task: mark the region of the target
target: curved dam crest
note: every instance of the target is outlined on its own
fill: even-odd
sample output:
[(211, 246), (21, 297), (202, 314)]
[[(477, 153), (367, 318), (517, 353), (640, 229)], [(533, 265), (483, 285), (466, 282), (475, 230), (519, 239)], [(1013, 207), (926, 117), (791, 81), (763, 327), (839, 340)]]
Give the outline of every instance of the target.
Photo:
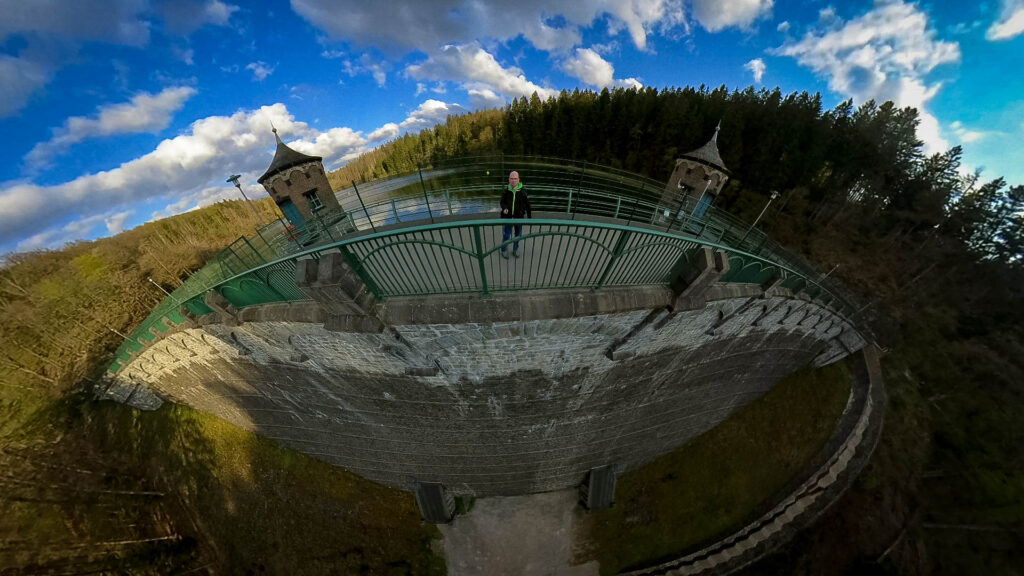
[[(791, 296), (784, 290), (737, 297), (725, 291), (696, 310), (676, 311), (659, 306), (563, 318), (484, 322), (390, 324), (381, 331), (330, 331), (320, 321), (298, 322), (252, 313), (259, 321), (211, 323), (170, 333), (142, 352), (117, 375), (108, 395), (123, 400), (145, 388), (161, 397), (195, 407), (302, 452), (392, 487), (411, 490), (420, 482), (440, 483), (455, 494), (482, 496), (524, 494), (579, 486), (591, 469), (609, 465), (619, 472), (637, 467), (708, 430), (768, 390), (781, 378), (805, 364), (829, 364), (865, 346), (851, 324), (816, 302)], [(423, 302), (450, 305), (443, 297), (423, 297)]]

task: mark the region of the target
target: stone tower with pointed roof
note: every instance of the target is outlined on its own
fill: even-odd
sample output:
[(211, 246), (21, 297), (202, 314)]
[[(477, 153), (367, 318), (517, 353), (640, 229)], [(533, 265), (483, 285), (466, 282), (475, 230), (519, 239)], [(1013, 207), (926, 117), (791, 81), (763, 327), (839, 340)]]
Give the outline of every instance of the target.
[(701, 147), (683, 155), (676, 160), (675, 167), (661, 198), (661, 203), (669, 210), (682, 210), (700, 219), (729, 179), (730, 173), (725, 167), (718, 150), (717, 139), (721, 123), (719, 122), (711, 139)]
[(319, 212), (330, 213), (340, 212), (340, 206), (326, 176), (322, 163), (322, 157), (307, 155), (294, 150), (283, 143), (275, 128), (272, 129), (278, 144), (273, 160), (264, 174), (258, 179), (281, 210), (289, 222), (297, 227), (301, 227), (305, 222)]

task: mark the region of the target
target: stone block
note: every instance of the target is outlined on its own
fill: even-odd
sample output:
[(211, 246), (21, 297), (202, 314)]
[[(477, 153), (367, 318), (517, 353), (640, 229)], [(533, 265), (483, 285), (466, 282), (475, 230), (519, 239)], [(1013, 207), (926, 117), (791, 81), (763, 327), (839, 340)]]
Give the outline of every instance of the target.
[(728, 257), (722, 249), (714, 253), (709, 246), (703, 246), (693, 254), (693, 264), (682, 271), (672, 284), (673, 291), (676, 295), (673, 302), (673, 308), (679, 310), (694, 310), (702, 308), (706, 305), (708, 288), (722, 277), (729, 269)]
[(215, 290), (211, 289), (204, 294), (204, 303), (214, 311), (221, 323), (230, 326), (236, 326), (240, 325), (239, 312), (237, 308), (232, 304), (221, 294)]
[(301, 259), (296, 261), (296, 279), (297, 285), (301, 288), (306, 288), (316, 281), (318, 274), (318, 269), (319, 265), (317, 261), (311, 258)]
[(385, 326), (377, 317), (363, 314), (326, 314), (324, 320), (324, 328), (329, 331), (336, 332), (367, 333), (379, 333), (383, 331)]
[(296, 280), (298, 287), (330, 314), (365, 314), (372, 311), (375, 302), (374, 298), (355, 271), (346, 261), (344, 255), (338, 252), (324, 253), (318, 260), (301, 260), (297, 262), (296, 273)]

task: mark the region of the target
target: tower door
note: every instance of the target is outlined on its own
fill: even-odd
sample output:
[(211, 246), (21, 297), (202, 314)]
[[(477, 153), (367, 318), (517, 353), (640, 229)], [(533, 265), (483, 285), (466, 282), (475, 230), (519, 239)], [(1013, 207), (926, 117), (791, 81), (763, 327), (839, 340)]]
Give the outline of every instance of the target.
[(301, 228), (304, 224), (304, 219), (296, 206), (288, 199), (281, 201), (279, 206), (288, 221), (297, 228)]
[(713, 197), (709, 194), (705, 193), (701, 197), (692, 213), (695, 219), (702, 219), (705, 213), (710, 205)]

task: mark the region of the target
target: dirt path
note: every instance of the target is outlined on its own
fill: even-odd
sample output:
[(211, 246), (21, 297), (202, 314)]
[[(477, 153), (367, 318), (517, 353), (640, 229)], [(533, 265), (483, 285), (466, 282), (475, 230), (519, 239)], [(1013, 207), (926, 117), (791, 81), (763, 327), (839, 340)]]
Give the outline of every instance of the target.
[(457, 517), (451, 525), (441, 525), (449, 576), (541, 575), (546, 576), (598, 576), (598, 562), (592, 562), (578, 566), (569, 566), (573, 513), (577, 498), (575, 489), (525, 496), (484, 498), (477, 500), (469, 514)]

